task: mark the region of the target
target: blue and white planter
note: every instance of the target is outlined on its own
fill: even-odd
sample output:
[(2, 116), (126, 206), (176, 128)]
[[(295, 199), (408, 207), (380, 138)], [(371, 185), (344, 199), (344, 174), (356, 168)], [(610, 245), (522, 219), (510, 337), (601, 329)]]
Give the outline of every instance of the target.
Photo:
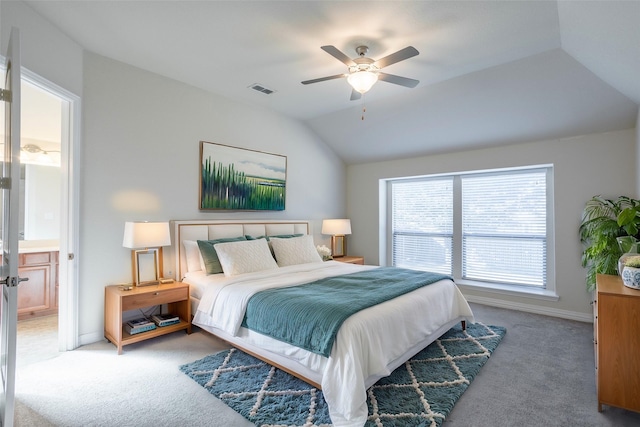
[(640, 290), (640, 268), (624, 266), (622, 273), (622, 278), (624, 285), (630, 288)]

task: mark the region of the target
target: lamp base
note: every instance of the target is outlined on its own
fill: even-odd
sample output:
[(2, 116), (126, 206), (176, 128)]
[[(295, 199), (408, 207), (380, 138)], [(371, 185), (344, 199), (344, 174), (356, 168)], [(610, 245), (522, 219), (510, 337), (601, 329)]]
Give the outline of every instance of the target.
[(333, 258), (337, 258), (341, 257), (346, 256), (346, 235), (332, 235), (331, 238), (331, 246), (332, 254)]
[(154, 281), (148, 281), (137, 283), (134, 285), (137, 287), (151, 286), (160, 284), (160, 281), (152, 280)]
[(147, 248), (140, 250), (132, 250), (132, 268), (133, 284), (138, 287), (156, 285), (160, 284), (160, 280), (162, 272), (162, 247), (158, 248)]

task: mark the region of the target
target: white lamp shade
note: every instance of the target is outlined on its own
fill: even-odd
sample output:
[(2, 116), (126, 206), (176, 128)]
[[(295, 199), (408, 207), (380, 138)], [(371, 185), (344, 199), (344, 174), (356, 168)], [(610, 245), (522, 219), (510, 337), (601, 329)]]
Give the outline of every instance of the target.
[(158, 247), (167, 246), (171, 245), (170, 231), (168, 222), (126, 222), (125, 226), (123, 242), (123, 247), (134, 249)]
[(377, 82), (378, 78), (378, 74), (368, 71), (359, 71), (351, 73), (347, 78), (348, 83), (353, 87), (353, 89), (363, 94), (371, 89), (372, 86)]
[(351, 234), (351, 225), (349, 219), (329, 219), (323, 220), (322, 229), (322, 234), (331, 235), (347, 235)]

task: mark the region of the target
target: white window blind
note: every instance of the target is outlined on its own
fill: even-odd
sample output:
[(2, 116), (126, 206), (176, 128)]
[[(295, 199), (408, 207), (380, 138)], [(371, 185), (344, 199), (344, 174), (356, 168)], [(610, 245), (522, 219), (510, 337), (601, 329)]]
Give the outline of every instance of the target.
[(529, 170), (498, 173), (461, 176), (462, 194), (462, 255), (463, 279), (511, 283), (544, 287), (546, 275), (546, 223), (547, 219), (546, 192), (546, 170)]
[(392, 187), (392, 222), (393, 232), (392, 239), (393, 265), (399, 267), (438, 272), (451, 275), (452, 271), (453, 198), (453, 176), (444, 178), (415, 181), (393, 182)]
[(550, 218), (548, 217), (550, 197), (547, 180), (552, 167), (543, 167), (457, 174), (408, 180), (390, 180), (391, 262), (393, 266), (451, 274), (457, 280), (533, 287), (547, 289), (547, 238)]

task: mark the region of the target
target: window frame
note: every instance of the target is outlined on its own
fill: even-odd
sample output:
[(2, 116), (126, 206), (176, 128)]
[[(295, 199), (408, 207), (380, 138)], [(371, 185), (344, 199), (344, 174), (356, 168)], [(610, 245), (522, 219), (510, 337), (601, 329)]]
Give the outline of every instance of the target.
[[(381, 180), (382, 195), (386, 205), (382, 221), (383, 223), (381, 240), (384, 244), (384, 257), (380, 258), (388, 265), (393, 265), (393, 219), (392, 210), (393, 198), (392, 187), (393, 183), (417, 181), (447, 176), (453, 177), (454, 206), (453, 215), (452, 269), (454, 281), (462, 289), (479, 290), (508, 295), (521, 296), (554, 301), (559, 299), (556, 291), (555, 268), (554, 184), (554, 169), (552, 164), (543, 164), (518, 167), (503, 168), (432, 174), (419, 176), (391, 178)], [(462, 202), (461, 177), (465, 175), (492, 174), (500, 173), (517, 172), (538, 169), (546, 170), (546, 269), (545, 287), (509, 284), (486, 281), (475, 281), (462, 278)]]

